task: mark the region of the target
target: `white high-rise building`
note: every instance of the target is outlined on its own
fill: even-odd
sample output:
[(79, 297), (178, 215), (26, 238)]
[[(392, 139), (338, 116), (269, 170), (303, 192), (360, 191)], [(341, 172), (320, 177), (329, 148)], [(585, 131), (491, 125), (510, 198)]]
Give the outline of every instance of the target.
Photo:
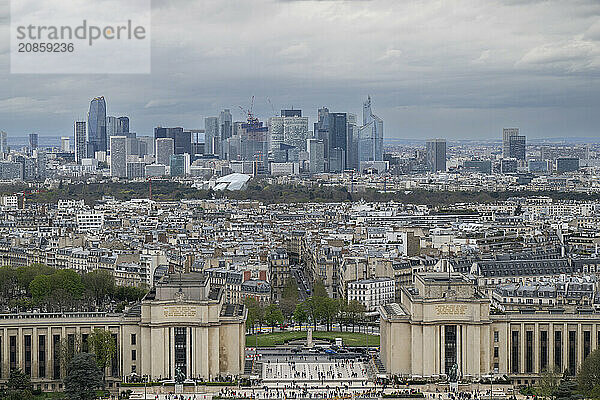
[(62, 136), (64, 137), (61, 137), (61, 152), (70, 152), (70, 137), (66, 136)]
[(383, 161), (383, 120), (372, 113), (371, 106), (371, 99), (369, 95), (367, 100), (363, 105), (363, 126), (359, 127), (358, 138), (358, 144), (357, 148), (358, 158), (358, 163), (366, 161)]
[(123, 136), (111, 136), (110, 139), (110, 170), (111, 176), (116, 177), (127, 177), (127, 137)]
[(4, 131), (0, 131), (0, 154), (7, 154), (8, 152), (7, 137), (7, 133)]
[(170, 138), (157, 138), (156, 141), (156, 163), (163, 165), (170, 165), (170, 158), (174, 153), (174, 140)]
[(87, 157), (86, 128), (86, 121), (76, 121), (74, 124), (75, 153), (75, 160), (77, 164), (81, 164), (81, 160)]
[(324, 155), (325, 149), (323, 140), (315, 139), (307, 139), (307, 145), (309, 156), (309, 173), (320, 173), (324, 172), (325, 168), (325, 160)]
[(270, 151), (275, 151), (280, 149), (280, 144), (283, 143), (284, 137), (284, 117), (274, 116), (276, 117), (270, 117), (267, 122), (269, 139), (268, 139)]

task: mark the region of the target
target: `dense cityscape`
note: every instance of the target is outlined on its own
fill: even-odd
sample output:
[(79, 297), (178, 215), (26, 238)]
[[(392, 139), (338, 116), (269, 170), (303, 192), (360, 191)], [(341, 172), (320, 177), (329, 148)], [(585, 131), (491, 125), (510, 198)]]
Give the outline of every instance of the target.
[(130, 132), (130, 117), (107, 117), (104, 97), (91, 100), (87, 121), (75, 121), (73, 136), (60, 137), (60, 146), (41, 146), (37, 134), (29, 134), (28, 145), (7, 147), (7, 133), (1, 136), (2, 191), (0, 217), (0, 279), (1, 301), (0, 336), (1, 376), (9, 384), (22, 373), (37, 393), (68, 391), (70, 366), (78, 353), (95, 356), (106, 393), (124, 396), (180, 396), (184, 394), (231, 398), (332, 397), (350, 394), (366, 397), (417, 397), (466, 385), (475, 395), (501, 397), (541, 393), (549, 381), (566, 386), (600, 342), (599, 254), (598, 147), (592, 143), (527, 142), (518, 128), (500, 128), (497, 142), (449, 142), (439, 138), (402, 144), (384, 143), (383, 120), (374, 114), (371, 97), (365, 99), (361, 124), (355, 115), (319, 108), (313, 130), (300, 109), (285, 109), (264, 124), (248, 108), (245, 122), (233, 121), (229, 109), (206, 119), (204, 129), (156, 127), (152, 137)]
[(596, 0), (458, 0), (250, 0), (0, 0), (0, 173), (0, 400), (600, 400), (600, 73), (600, 2)]

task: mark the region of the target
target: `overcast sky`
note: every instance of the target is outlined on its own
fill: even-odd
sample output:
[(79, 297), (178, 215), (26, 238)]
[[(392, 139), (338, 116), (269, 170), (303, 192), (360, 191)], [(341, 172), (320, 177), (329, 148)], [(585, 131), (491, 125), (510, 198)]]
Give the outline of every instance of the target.
[(34, 131), (44, 136), (72, 134), (73, 121), (86, 115), (91, 97), (105, 95), (109, 115), (129, 115), (132, 131), (149, 135), (155, 125), (204, 128), (204, 117), (217, 115), (219, 110), (230, 107), (235, 120), (243, 119), (238, 106), (249, 107), (251, 95), (255, 95), (255, 112), (262, 120), (273, 114), (268, 97), (276, 110), (290, 107), (301, 108), (313, 123), (319, 106), (327, 106), (333, 111), (361, 113), (361, 104), (370, 93), (375, 113), (384, 119), (385, 138), (445, 137), (449, 139), (500, 138), (502, 127), (517, 126), (528, 137), (600, 136), (600, 0), (533, 1), (522, 0), (442, 1), (356, 0), (351, 1), (201, 0), (153, 0), (152, 25), (152, 73), (148, 75), (17, 75), (9, 73), (9, 0), (0, 0), (0, 129), (18, 137)]

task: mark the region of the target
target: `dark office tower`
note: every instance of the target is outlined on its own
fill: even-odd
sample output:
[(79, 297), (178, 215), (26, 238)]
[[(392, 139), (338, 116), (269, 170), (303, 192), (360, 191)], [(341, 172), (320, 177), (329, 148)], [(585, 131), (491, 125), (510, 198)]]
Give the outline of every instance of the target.
[(155, 139), (164, 138), (170, 138), (174, 140), (174, 150), (175, 154), (184, 154), (186, 153), (191, 154), (191, 131), (185, 131), (180, 127), (169, 128), (157, 127), (155, 130)]
[(510, 158), (510, 138), (514, 136), (518, 136), (519, 134), (519, 128), (503, 128), (503, 139), (502, 156), (505, 158)]
[(232, 134), (232, 116), (229, 109), (225, 109), (220, 112), (219, 121), (219, 142), (218, 144), (219, 148), (219, 152), (214, 153), (219, 155), (221, 159), (226, 159), (226, 147), (227, 139), (231, 138)]
[(77, 164), (81, 164), (81, 160), (87, 157), (86, 132), (86, 121), (76, 121), (74, 124), (74, 130), (75, 152), (75, 160)]
[(29, 147), (31, 151), (32, 151), (38, 148), (38, 134), (36, 133), (30, 133), (29, 136)]
[(329, 129), (330, 119), (330, 115), (329, 111), (327, 107), (323, 107), (318, 110), (318, 117), (317, 121), (314, 125), (314, 130), (313, 134), (314, 138), (319, 140), (323, 142), (323, 146), (324, 152), (323, 156), (324, 158), (324, 171), (329, 171), (329, 145), (330, 141), (329, 138), (330, 134)]
[[(348, 147), (348, 117), (346, 113), (329, 113), (329, 144), (328, 142), (330, 157), (329, 155), (330, 163), (330, 172), (342, 172), (345, 167)], [(334, 154), (335, 163), (331, 165), (332, 153)]]
[(427, 162), (431, 172), (446, 171), (446, 139), (431, 139), (426, 142), (426, 148), (427, 154), (426, 156)]
[(106, 105), (104, 97), (96, 97), (91, 101), (88, 116), (87, 134), (88, 150), (88, 157), (94, 157), (96, 151), (107, 151), (106, 113)]
[(526, 157), (526, 137), (522, 135), (514, 135), (509, 137), (509, 157), (524, 161)]
[(218, 150), (219, 132), (219, 119), (216, 117), (205, 117), (205, 143), (204, 154), (212, 155), (216, 154), (215, 150)]
[(129, 133), (129, 128), (130, 130), (129, 123), (129, 117), (123, 116), (118, 118), (117, 126), (118, 132), (119, 133)]
[(302, 112), (301, 110), (287, 109), (285, 110), (281, 110), (281, 117), (302, 117)]

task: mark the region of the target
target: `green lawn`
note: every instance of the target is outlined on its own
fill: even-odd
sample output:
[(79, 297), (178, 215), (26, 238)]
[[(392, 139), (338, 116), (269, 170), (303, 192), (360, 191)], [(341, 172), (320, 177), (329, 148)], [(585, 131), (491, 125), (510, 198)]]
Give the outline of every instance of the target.
[[(307, 331), (294, 331), (292, 332), (278, 332), (262, 334), (258, 334), (258, 343), (255, 335), (246, 335), (246, 347), (269, 347), (282, 345), (291, 340), (306, 339)], [(332, 341), (336, 338), (342, 338), (344, 345), (349, 347), (366, 346), (366, 334), (362, 333), (342, 332), (333, 332), (317, 331), (313, 333), (313, 339), (324, 339)], [(368, 334), (368, 342), (369, 346), (379, 346), (379, 335), (374, 335)]]

